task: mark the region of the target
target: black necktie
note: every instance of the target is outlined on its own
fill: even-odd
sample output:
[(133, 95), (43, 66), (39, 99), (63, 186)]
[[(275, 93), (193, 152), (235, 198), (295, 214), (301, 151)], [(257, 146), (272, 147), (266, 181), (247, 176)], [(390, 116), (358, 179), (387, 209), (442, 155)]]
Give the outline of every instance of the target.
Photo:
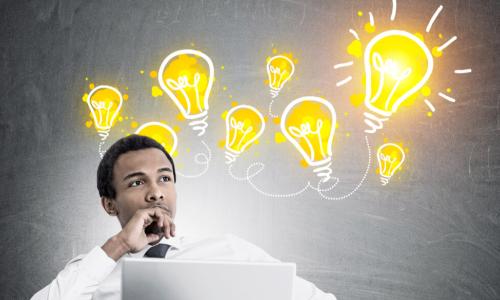
[(170, 246), (166, 244), (159, 244), (152, 247), (145, 253), (144, 257), (163, 258), (165, 257), (166, 253)]

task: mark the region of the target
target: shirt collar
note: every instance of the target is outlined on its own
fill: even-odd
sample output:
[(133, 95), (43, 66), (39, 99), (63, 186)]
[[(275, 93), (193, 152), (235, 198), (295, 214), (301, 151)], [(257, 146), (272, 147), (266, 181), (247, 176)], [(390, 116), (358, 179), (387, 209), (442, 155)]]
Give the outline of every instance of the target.
[(143, 257), (146, 252), (152, 247), (158, 244), (165, 244), (169, 245), (172, 249), (181, 250), (181, 238), (174, 237), (167, 240), (164, 236), (158, 243), (152, 246), (148, 244), (145, 248), (140, 251), (136, 253), (128, 253), (126, 254), (130, 257), (136, 258)]

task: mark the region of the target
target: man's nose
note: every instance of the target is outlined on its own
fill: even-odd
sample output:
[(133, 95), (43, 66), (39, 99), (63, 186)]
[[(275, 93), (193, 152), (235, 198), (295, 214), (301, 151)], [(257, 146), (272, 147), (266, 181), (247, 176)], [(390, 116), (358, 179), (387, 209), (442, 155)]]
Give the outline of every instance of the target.
[(161, 189), (159, 187), (156, 183), (152, 183), (149, 190), (147, 195), (146, 196), (146, 200), (149, 202), (161, 201), (164, 200), (165, 196)]

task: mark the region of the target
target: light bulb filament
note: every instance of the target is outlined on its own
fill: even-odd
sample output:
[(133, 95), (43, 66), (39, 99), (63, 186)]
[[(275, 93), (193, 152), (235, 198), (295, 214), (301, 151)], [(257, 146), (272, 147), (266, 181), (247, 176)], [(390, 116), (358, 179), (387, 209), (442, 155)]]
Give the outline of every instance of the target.
[(286, 78), (288, 77), (284, 75), (288, 72), (285, 70), (281, 71), (279, 67), (270, 66), (270, 72), (273, 76), (272, 77), (271, 87), (275, 89), (280, 90), (281, 88), (284, 83), (283, 79), (284, 77)]
[[(229, 147), (230, 147), (234, 149), (241, 149), (242, 144), (248, 134), (253, 131), (253, 127), (251, 126), (250, 126), (245, 129), (244, 128), (244, 122), (240, 121), (235, 121), (237, 120), (233, 117), (230, 118), (230, 123), (231, 127), (233, 130), (233, 137), (230, 143), (229, 142)], [(238, 143), (237, 143), (236, 147), (233, 148), (233, 147), (235, 143), (238, 136), (241, 136)], [(240, 133), (242, 134), (237, 134)]]
[(380, 96), (382, 92), (384, 85), (386, 74), (393, 78), (396, 81), (387, 98), (385, 102), (384, 110), (390, 110), (390, 106), (391, 100), (401, 81), (409, 77), (412, 72), (412, 68), (407, 68), (403, 71), (398, 74), (398, 64), (391, 59), (388, 59), (384, 62), (380, 54), (374, 51), (372, 58), (372, 64), (375, 70), (379, 72), (380, 74), (378, 89), (374, 97), (369, 101), (372, 103), (376, 101)]
[(311, 160), (314, 160), (315, 154), (314, 148), (311, 139), (315, 137), (318, 141), (320, 151), (322, 157), (326, 157), (321, 137), (321, 130), (323, 126), (323, 122), (322, 119), (318, 119), (316, 123), (316, 129), (317, 130), (313, 131), (309, 122), (303, 123), (300, 125), (300, 129), (294, 126), (288, 127), (289, 132), (294, 136), (298, 138), (303, 138), (309, 147)]
[(381, 172), (382, 176), (391, 177), (393, 174), (395, 170), (395, 167), (393, 171), (393, 166), (396, 161), (396, 158), (389, 155), (385, 155), (381, 153), (380, 155), (380, 159), (382, 163), (381, 166)]
[[(110, 112), (109, 114), (111, 107), (112, 109), (113, 104), (112, 102), (102, 101), (91, 101), (92, 105), (98, 112), (99, 118), (99, 122), (96, 122), (99, 124), (104, 127), (108, 127), (112, 124), (109, 124)], [(105, 118), (105, 123), (103, 123), (103, 114)]]
[(187, 76), (179, 76), (177, 82), (173, 79), (167, 78), (166, 83), (169, 88), (174, 91), (180, 91), (184, 98), (186, 105), (186, 110), (188, 114), (191, 112), (191, 104), (190, 99), (187, 93), (186, 89), (193, 88), (196, 99), (195, 102), (199, 110), (203, 112), (202, 105), (200, 98), (199, 91), (200, 73), (196, 72), (193, 78), (193, 84), (189, 83)]

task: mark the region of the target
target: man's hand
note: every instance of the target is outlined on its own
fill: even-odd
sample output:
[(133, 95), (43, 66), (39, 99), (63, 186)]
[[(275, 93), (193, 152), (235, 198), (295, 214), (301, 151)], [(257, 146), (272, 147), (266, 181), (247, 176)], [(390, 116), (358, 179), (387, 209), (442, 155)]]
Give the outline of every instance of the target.
[(112, 258), (116, 261), (127, 252), (135, 253), (141, 251), (148, 244), (157, 242), (164, 236), (168, 238), (175, 236), (175, 226), (171, 216), (171, 212), (167, 207), (160, 205), (155, 205), (154, 207), (145, 209), (139, 209), (123, 228), (121, 232), (109, 239), (101, 248)]

